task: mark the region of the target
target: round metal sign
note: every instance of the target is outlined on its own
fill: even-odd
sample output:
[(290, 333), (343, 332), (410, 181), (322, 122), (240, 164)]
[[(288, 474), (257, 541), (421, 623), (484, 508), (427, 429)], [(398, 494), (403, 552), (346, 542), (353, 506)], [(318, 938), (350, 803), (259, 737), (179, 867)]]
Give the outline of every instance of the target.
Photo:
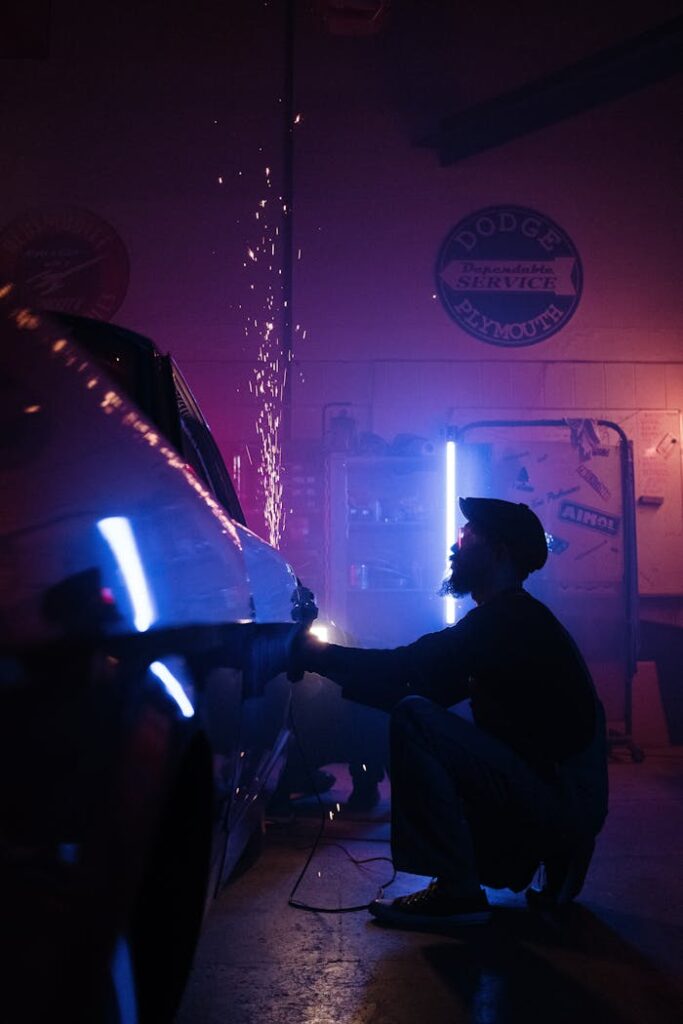
[(0, 229), (0, 279), (13, 282), (21, 301), (40, 308), (78, 314), (104, 320), (110, 319), (122, 303), (127, 291), (129, 276), (129, 261), (125, 245), (111, 225), (94, 213), (82, 208), (59, 206), (28, 210)]
[(482, 208), (462, 219), (448, 234), (439, 251), (436, 270), (437, 290), (446, 311), (465, 332), (482, 341), (508, 347), (520, 347), (539, 343), (563, 328), (575, 312), (582, 292), (583, 274), (579, 253), (566, 232), (547, 216), (528, 208), (509, 205)]

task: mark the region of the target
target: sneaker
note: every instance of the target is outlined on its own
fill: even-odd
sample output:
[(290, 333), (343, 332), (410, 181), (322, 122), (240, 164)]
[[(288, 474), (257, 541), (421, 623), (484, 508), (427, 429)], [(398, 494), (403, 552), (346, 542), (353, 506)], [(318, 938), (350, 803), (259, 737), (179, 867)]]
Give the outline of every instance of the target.
[(312, 773), (294, 782), (290, 786), (290, 794), (295, 798), (307, 797), (313, 795), (321, 795), (329, 791), (336, 784), (336, 778), (332, 773), (319, 769), (315, 769)]
[(369, 785), (354, 784), (353, 788), (345, 804), (346, 808), (350, 810), (361, 811), (368, 811), (377, 806), (381, 798), (380, 790), (376, 782)]
[(430, 931), (447, 931), (454, 927), (487, 923), (491, 918), (491, 910), (485, 893), (482, 889), (478, 895), (473, 897), (457, 897), (450, 894), (436, 879), (427, 888), (408, 895), (390, 900), (376, 899), (369, 906), (369, 911), (379, 922), (407, 929)]

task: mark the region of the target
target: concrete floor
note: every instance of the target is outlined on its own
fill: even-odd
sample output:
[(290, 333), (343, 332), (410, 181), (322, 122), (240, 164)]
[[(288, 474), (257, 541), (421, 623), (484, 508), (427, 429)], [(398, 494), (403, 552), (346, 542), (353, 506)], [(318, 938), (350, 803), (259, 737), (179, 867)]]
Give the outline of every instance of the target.
[[(311, 801), (298, 801), (298, 813), (292, 823), (270, 823), (260, 860), (225, 889), (209, 914), (177, 1024), (492, 1024), (679, 1024), (683, 1019), (683, 747), (650, 752), (641, 765), (624, 760), (611, 764), (611, 809), (580, 901), (560, 920), (530, 914), (521, 897), (507, 891), (488, 893), (495, 905), (493, 922), (450, 937), (397, 931), (376, 925), (367, 913), (305, 913), (286, 904), (316, 834), (321, 813)], [(388, 783), (382, 783), (382, 802), (371, 814), (350, 816), (342, 806), (350, 786), (345, 770), (337, 765), (338, 786), (324, 797), (327, 815), (324, 836), (296, 897), (317, 907), (366, 904), (391, 875), (390, 863), (380, 861), (360, 867), (350, 861), (342, 846), (357, 859), (388, 856)], [(417, 887), (415, 876), (400, 875), (388, 893), (398, 895)]]

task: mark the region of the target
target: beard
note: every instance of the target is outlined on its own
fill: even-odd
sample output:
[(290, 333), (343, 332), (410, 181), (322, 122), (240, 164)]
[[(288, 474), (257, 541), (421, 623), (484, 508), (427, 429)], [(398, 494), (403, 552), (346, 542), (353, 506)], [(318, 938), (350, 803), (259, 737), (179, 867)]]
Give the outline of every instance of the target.
[(452, 569), (451, 575), (443, 581), (439, 590), (439, 596), (452, 596), (458, 598), (462, 598), (476, 590), (487, 578), (489, 567), (489, 560), (486, 553), (481, 546), (458, 550), (451, 558)]

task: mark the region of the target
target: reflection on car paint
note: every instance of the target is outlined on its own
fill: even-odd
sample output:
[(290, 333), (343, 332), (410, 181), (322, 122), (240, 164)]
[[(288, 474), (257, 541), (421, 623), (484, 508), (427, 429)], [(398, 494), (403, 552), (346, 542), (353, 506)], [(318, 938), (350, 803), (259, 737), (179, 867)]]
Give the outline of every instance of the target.
[(126, 517), (108, 517), (97, 522), (98, 529), (110, 548), (122, 575), (133, 610), (133, 620), (137, 632), (146, 632), (156, 619), (154, 604), (130, 522)]
[(194, 715), (194, 708), (187, 696), (182, 685), (179, 681), (171, 672), (163, 662), (155, 661), (149, 665), (150, 670), (160, 681), (171, 698), (175, 701), (184, 717), (189, 718)]
[[(200, 497), (220, 522), (226, 532), (235, 537), (235, 526), (221, 506), (204, 486), (184, 459), (180, 458), (175, 450), (166, 444), (159, 446), (161, 438), (157, 430), (136, 412), (131, 409), (126, 400), (106, 383), (102, 382), (96, 377), (90, 377), (85, 385), (88, 390), (93, 390), (97, 387), (104, 392), (99, 403), (105, 413), (110, 414), (119, 409), (124, 413), (121, 420), (124, 425), (131, 428), (152, 447), (157, 448), (170, 466), (180, 472), (188, 484)], [(52, 353), (63, 356), (67, 366), (72, 366), (77, 361), (76, 348), (65, 339), (61, 338), (52, 343)], [(40, 319), (34, 316), (29, 320), (16, 316), (16, 321), (20, 327), (34, 329), (40, 324)], [(91, 364), (86, 360), (81, 360), (75, 372), (93, 371)]]
[[(14, 969), (24, 1007), (32, 1000), (42, 1012), (35, 1019), (77, 1014), (82, 1020), (108, 1020), (113, 991), (122, 1023), (137, 1019), (130, 949), (143, 950), (135, 969), (154, 991), (155, 1020), (170, 1022), (203, 912), (263, 824), (263, 807), (283, 768), (289, 734), (285, 722), (291, 687), (283, 672), (297, 578), (282, 556), (244, 526), (238, 499), (221, 503), (220, 493), (232, 494), (232, 484), (216, 488), (209, 461), (204, 476), (177, 443), (170, 411), (181, 399), (166, 363), (152, 342), (123, 330), (116, 343), (132, 346), (156, 386), (130, 393), (101, 365), (98, 338), (105, 350), (117, 326), (92, 322), (61, 324), (59, 315), (38, 315), (1, 301), (11, 290), (0, 287), (6, 438), (0, 474), (9, 497), (1, 529), (6, 555), (0, 589), (3, 649), (0, 670), (3, 698), (0, 745), (19, 797), (3, 807), (16, 856), (9, 900), (0, 916), (0, 931), (13, 939)], [(173, 874), (173, 898), (141, 924), (131, 909), (158, 898), (157, 883)], [(41, 864), (41, 886), (25, 853), (45, 848), (51, 859)], [(151, 951), (168, 969), (159, 980), (143, 959)], [(37, 943), (15, 941), (28, 919)], [(75, 331), (92, 332), (89, 346), (80, 343)], [(107, 972), (106, 991), (93, 982)]]

